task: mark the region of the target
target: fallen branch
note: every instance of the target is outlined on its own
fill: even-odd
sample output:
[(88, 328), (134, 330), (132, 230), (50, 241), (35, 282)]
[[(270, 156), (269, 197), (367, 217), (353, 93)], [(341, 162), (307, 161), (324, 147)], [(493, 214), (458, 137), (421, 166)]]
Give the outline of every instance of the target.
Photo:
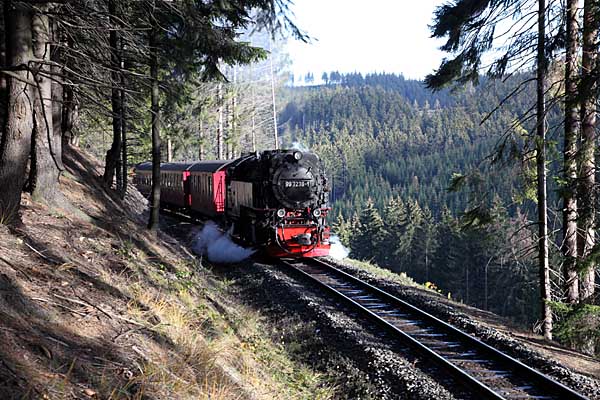
[(33, 251), (41, 257), (46, 260), (56, 265), (60, 265), (61, 263), (53, 259), (46, 256), (29, 244), (25, 241), (23, 243)]
[(59, 295), (53, 294), (55, 297), (78, 304), (87, 306), (91, 306), (99, 310), (103, 313), (111, 318), (115, 318), (140, 327), (146, 328), (146, 325), (130, 319), (121, 316), (116, 314), (111, 313), (96, 306), (90, 303), (85, 302)]
[(113, 318), (110, 314), (98, 306), (95, 305), (87, 301), (80, 296), (73, 290), (75, 296), (87, 304), (98, 310), (103, 313), (111, 319)]
[(78, 311), (68, 307), (61, 304), (47, 299), (36, 297), (31, 297), (31, 299), (37, 301), (46, 303), (54, 305), (64, 309), (72, 313), (77, 314), (84, 317), (88, 315), (88, 314)]

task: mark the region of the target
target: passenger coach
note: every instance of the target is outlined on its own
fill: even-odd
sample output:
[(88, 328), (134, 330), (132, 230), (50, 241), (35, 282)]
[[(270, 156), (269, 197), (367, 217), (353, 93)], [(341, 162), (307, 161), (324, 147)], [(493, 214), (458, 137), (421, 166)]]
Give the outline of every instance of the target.
[[(230, 162), (226, 161), (203, 161), (192, 163), (169, 163), (161, 164), (161, 205), (179, 208), (188, 208), (196, 212), (212, 217), (223, 214), (225, 207), (225, 197), (226, 191), (224, 167)], [(146, 162), (137, 165), (135, 169), (134, 183), (146, 198), (151, 194), (152, 175), (152, 162)]]

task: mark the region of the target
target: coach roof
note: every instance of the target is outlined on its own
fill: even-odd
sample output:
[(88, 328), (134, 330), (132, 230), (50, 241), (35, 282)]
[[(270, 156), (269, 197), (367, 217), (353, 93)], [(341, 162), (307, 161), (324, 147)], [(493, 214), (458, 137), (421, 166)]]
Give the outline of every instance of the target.
[[(209, 161), (172, 163), (161, 163), (161, 171), (185, 171), (208, 172), (216, 172), (220, 170), (225, 166), (231, 162), (231, 160), (222, 161), (224, 160), (213, 160)], [(134, 168), (138, 171), (152, 171), (152, 162), (144, 162), (139, 164)]]
[(211, 161), (202, 161), (194, 163), (187, 169), (191, 172), (215, 172), (219, 171), (229, 164), (230, 164), (232, 160), (215, 160)]

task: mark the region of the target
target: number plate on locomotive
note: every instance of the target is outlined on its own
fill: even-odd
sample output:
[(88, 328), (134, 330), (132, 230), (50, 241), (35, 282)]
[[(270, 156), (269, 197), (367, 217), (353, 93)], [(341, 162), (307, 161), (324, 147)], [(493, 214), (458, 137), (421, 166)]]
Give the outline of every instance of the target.
[(289, 181), (291, 180), (287, 180), (285, 181), (284, 182), (284, 187), (287, 188), (299, 188), (310, 187), (310, 181), (308, 180), (297, 180)]

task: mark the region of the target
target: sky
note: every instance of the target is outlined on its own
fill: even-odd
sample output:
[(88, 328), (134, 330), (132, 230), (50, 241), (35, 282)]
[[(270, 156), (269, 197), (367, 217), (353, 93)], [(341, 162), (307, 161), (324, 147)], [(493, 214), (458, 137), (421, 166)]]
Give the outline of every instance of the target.
[(296, 78), (312, 71), (316, 80), (320, 80), (323, 71), (356, 72), (383, 72), (403, 74), (407, 78), (421, 79), (438, 67), (444, 55), (438, 48), (443, 44), (442, 40), (431, 39), (428, 26), (432, 23), (435, 7), (443, 4), (445, 0), (372, 0), (368, 1), (348, 0), (296, 0), (293, 9), (296, 24), (314, 39), (311, 44), (305, 44), (299, 41), (290, 40), (287, 49), (293, 63), (291, 68)]

